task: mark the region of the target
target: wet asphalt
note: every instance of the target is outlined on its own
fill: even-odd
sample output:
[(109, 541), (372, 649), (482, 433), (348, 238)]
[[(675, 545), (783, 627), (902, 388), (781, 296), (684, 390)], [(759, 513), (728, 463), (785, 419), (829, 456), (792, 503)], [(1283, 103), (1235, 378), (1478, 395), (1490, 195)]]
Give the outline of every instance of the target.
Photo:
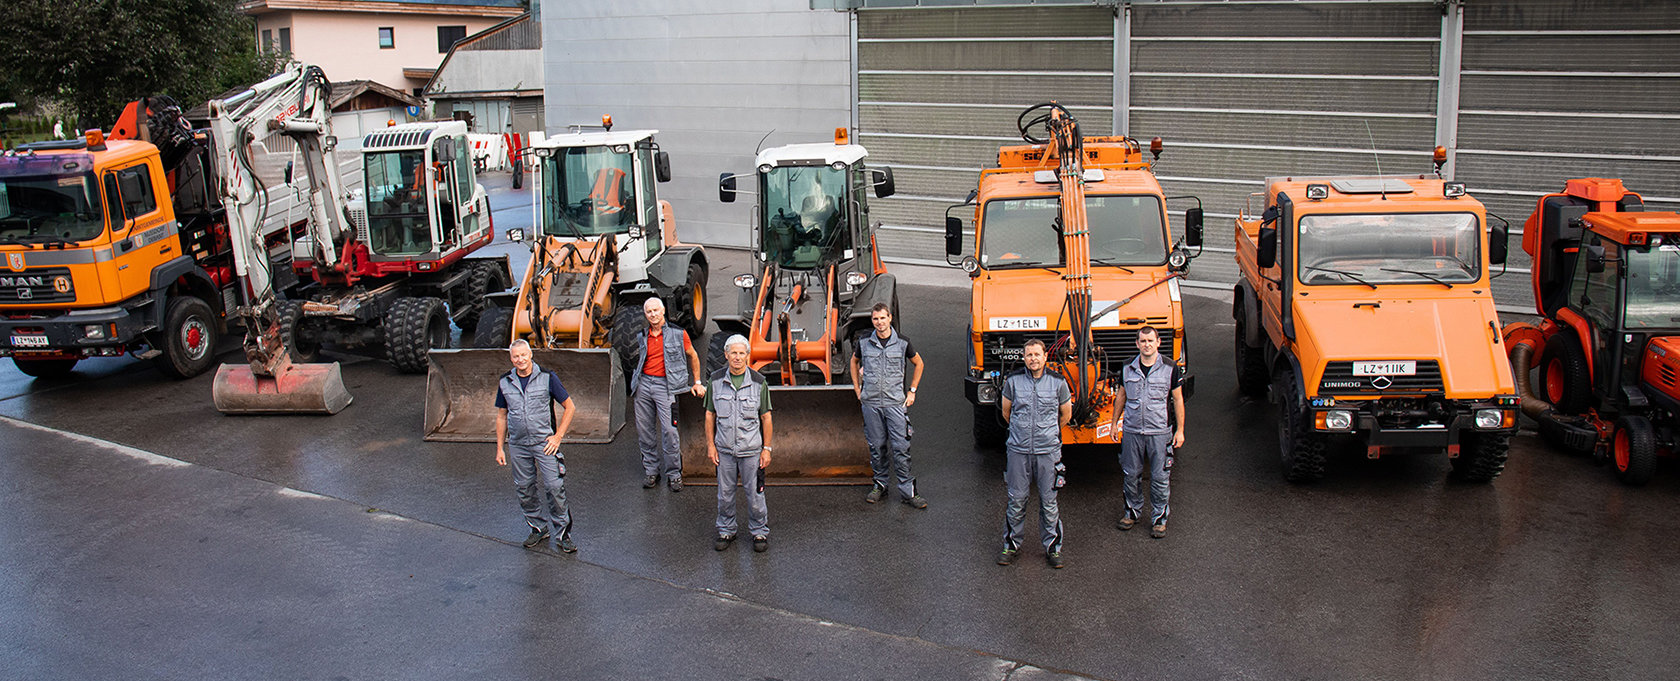
[[(1006, 678), (1344, 679), (1669, 678), (1677, 667), (1680, 467), (1665, 464), (1647, 488), (1624, 488), (1593, 462), (1549, 449), (1529, 432), (1515, 440), (1508, 470), (1490, 486), (1449, 482), (1444, 457), (1338, 458), (1321, 484), (1290, 486), (1279, 475), (1271, 405), (1238, 397), (1231, 375), (1229, 303), (1191, 291), (1186, 297), (1196, 393), (1188, 403), (1188, 438), (1173, 475), (1173, 522), (1166, 540), (1115, 530), (1121, 480), (1112, 449), (1072, 449), (1062, 504), (1068, 568), (1049, 570), (1033, 542), (1014, 567), (993, 565), (1003, 526), (1002, 456), (972, 446), (969, 407), (962, 397), (962, 276), (904, 268), (901, 327), (929, 362), (913, 417), (915, 472), (930, 509), (862, 502), (864, 487), (771, 488), (771, 551), (756, 555), (742, 542), (721, 554), (711, 549), (714, 488), (643, 490), (633, 429), (609, 445), (567, 447), (567, 485), (580, 552), (528, 551), (508, 471), (495, 465), (492, 446), (422, 442), (423, 377), (399, 375), (381, 360), (336, 353), (355, 403), (336, 417), (225, 417), (212, 409), (209, 376), (177, 382), (130, 358), (86, 361), (68, 381), (33, 381), (1, 362), (0, 368), (0, 678), (492, 678), (955, 679)], [(725, 283), (747, 263), (741, 252), (714, 251), (712, 312), (734, 305)], [(530, 222), (522, 194), (496, 189), (497, 229)], [(231, 340), (222, 359), (239, 361)]]

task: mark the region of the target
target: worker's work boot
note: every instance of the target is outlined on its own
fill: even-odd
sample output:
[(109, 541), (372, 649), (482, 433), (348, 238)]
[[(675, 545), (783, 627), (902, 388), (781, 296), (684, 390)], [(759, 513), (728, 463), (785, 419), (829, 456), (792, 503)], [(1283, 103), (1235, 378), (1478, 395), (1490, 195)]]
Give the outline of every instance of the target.
[(1156, 539), (1160, 539), (1166, 537), (1167, 527), (1164, 520), (1154, 524), (1151, 530), (1150, 536)]
[(1006, 548), (1000, 552), (996, 561), (998, 565), (1011, 565), (1019, 554), (1018, 550)]
[(866, 494), (865, 501), (872, 504), (877, 503), (883, 499), (887, 492), (886, 488), (880, 485), (876, 485)]
[(714, 550), (719, 551), (724, 551), (730, 546), (735, 539), (735, 535), (720, 535), (714, 539)]
[(668, 487), (671, 492), (680, 492), (683, 487), (683, 480), (679, 477), (672, 477), (668, 482)]
[(649, 489), (658, 485), (659, 481), (659, 475), (649, 475), (644, 478), (643, 489)]
[(562, 535), (557, 542), (557, 547), (561, 552), (569, 554), (577, 552), (577, 547), (575, 543), (569, 535)]
[(545, 542), (550, 536), (549, 531), (533, 528), (523, 543), (524, 548), (533, 548)]
[(1054, 569), (1060, 569), (1064, 567), (1065, 563), (1060, 552), (1052, 552), (1047, 554), (1046, 558), (1048, 566)]
[(1118, 529), (1125, 531), (1132, 529), (1137, 524), (1137, 519), (1133, 513), (1129, 510), (1123, 512), (1117, 524)]
[(924, 498), (918, 495), (914, 495), (911, 497), (903, 500), (903, 503), (917, 509), (926, 509), (928, 505)]

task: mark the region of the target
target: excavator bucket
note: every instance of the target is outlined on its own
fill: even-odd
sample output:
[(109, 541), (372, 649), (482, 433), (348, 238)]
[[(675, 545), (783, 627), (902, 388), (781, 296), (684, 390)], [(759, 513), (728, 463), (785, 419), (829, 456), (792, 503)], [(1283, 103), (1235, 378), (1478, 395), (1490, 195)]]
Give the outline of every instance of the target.
[(273, 376), (257, 376), (248, 365), (224, 364), (219, 368), (213, 383), (213, 402), (218, 411), (228, 414), (335, 414), (344, 409), (353, 399), (344, 385), (339, 363), (289, 364)]
[[(512, 369), (508, 352), (501, 349), (451, 349), (430, 351), (424, 418), (424, 439), (429, 441), (494, 443), (496, 418), (495, 395), (499, 378)], [(557, 374), (573, 401), (576, 410), (564, 443), (610, 443), (625, 421), (625, 384), (613, 351), (604, 349), (533, 349), (533, 360), (539, 367)]]
[[(872, 483), (869, 450), (863, 433), (862, 412), (857, 399), (850, 386), (774, 386), (770, 388), (773, 419), (772, 461), (766, 472), (766, 483), (772, 485), (863, 485)], [(680, 398), (680, 432), (684, 481), (691, 484), (715, 484), (715, 469), (707, 454), (704, 407), (701, 399), (686, 394)]]

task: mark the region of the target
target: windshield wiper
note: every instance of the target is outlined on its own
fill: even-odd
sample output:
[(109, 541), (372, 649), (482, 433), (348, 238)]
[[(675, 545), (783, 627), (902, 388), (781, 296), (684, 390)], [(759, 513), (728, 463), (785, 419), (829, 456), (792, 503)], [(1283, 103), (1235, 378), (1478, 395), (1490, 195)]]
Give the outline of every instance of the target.
[(1122, 270), (1128, 274), (1132, 274), (1135, 272), (1130, 268), (1113, 262), (1097, 259), (1092, 259), (1091, 264), (1114, 267)]
[(1040, 261), (1030, 261), (1022, 260), (1003, 263), (994, 266), (994, 268), (1004, 269), (1027, 268), (1036, 268), (1055, 273), (1060, 272)]
[(1379, 288), (1378, 287), (1352, 273), (1344, 271), (1326, 268), (1311, 266), (1303, 266), (1304, 269), (1311, 270), (1320, 271), (1343, 276), (1348, 278), (1358, 283), (1369, 287), (1374, 290)]
[(1453, 289), (1453, 284), (1445, 281), (1427, 273), (1420, 271), (1406, 269), (1388, 268), (1379, 268), (1384, 272), (1406, 273), (1416, 275), (1428, 279), (1433, 282), (1443, 285), (1449, 289)]

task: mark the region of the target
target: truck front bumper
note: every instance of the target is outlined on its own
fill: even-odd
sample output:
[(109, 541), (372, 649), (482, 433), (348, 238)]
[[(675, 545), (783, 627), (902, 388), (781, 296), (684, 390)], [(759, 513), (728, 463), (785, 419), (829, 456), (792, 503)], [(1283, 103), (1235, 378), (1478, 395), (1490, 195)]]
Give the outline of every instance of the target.
[(60, 357), (121, 356), (150, 328), (149, 320), (122, 307), (76, 310), (54, 316), (22, 319), (0, 319), (0, 357), (16, 356), (49, 358)]

